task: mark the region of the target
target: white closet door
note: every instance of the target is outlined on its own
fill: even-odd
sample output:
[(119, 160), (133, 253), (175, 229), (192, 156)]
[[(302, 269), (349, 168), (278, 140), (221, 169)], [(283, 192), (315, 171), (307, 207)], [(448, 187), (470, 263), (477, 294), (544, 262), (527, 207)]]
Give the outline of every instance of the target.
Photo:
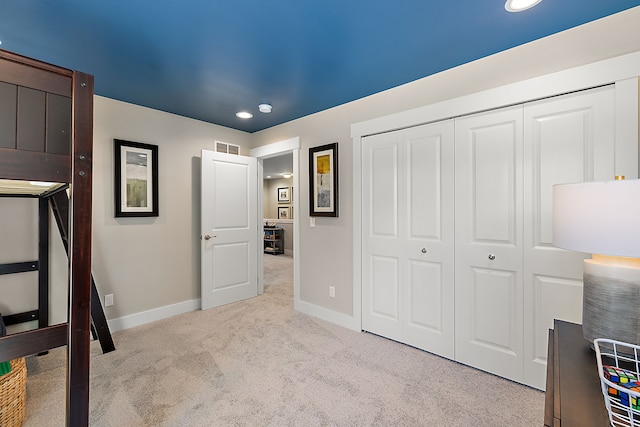
[(455, 292), (456, 360), (516, 381), (523, 381), (523, 256), (522, 170), (523, 152), (522, 107), (519, 106), (466, 117), (456, 120), (455, 136), (455, 191), (456, 215), (455, 260), (456, 287)]
[(362, 215), (362, 305), (362, 321), (363, 329), (402, 342), (401, 305), (401, 281), (404, 275), (401, 269), (401, 257), (404, 250), (400, 220), (401, 215), (400, 206), (403, 198), (399, 187), (401, 179), (402, 137), (398, 132), (364, 138), (362, 145), (363, 210)]
[(362, 146), (363, 182), (363, 261), (363, 329), (450, 358), (454, 355), (454, 336), (453, 229), (454, 221), (453, 204), (454, 166), (453, 121), (446, 121), (364, 138)]
[(525, 297), (525, 383), (541, 389), (545, 388), (548, 329), (553, 327), (553, 318), (581, 324), (582, 306), (582, 260), (589, 255), (555, 248), (552, 243), (552, 185), (563, 183), (612, 180), (615, 174), (614, 93), (613, 85), (558, 97), (525, 105), (525, 175), (524, 179), (525, 227), (524, 239), (525, 253), (524, 275)]

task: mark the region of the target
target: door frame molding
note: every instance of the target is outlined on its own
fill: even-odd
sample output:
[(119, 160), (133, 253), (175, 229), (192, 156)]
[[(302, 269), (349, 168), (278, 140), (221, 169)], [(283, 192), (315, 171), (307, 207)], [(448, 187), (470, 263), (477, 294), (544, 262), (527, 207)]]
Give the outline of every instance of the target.
[[(300, 295), (300, 254), (299, 219), (300, 215), (299, 202), (300, 199), (299, 194), (299, 170), (300, 140), (299, 136), (289, 139), (254, 148), (250, 150), (250, 156), (257, 158), (258, 168), (258, 175), (257, 177), (259, 185), (258, 198), (258, 239), (262, 242), (263, 232), (263, 190), (263, 160), (268, 158), (277, 156), (291, 152), (293, 155), (293, 206), (295, 214), (293, 220), (293, 240), (294, 276), (294, 306), (299, 305)], [(259, 245), (258, 268), (258, 295), (264, 292), (262, 255), (263, 249), (262, 245)]]
[(628, 177), (638, 177), (639, 162), (638, 153), (638, 134), (639, 101), (640, 51), (629, 54), (506, 85), (472, 94), (353, 124), (351, 130), (353, 157), (353, 281), (353, 319), (354, 329), (362, 330), (362, 231), (361, 227), (362, 205), (362, 139), (367, 136), (387, 132), (518, 104), (609, 84), (615, 84), (616, 105), (615, 110), (616, 151), (636, 153), (636, 156), (616, 156), (616, 175), (624, 175)]

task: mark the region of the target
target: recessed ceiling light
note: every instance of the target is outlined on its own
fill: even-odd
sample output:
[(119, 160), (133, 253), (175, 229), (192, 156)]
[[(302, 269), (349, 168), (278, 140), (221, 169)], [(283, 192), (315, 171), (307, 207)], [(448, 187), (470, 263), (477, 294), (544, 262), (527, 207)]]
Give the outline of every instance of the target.
[(265, 113), (269, 113), (272, 111), (272, 107), (270, 104), (266, 103), (263, 103), (258, 106), (260, 112)]
[(254, 116), (250, 113), (245, 111), (241, 111), (241, 112), (236, 113), (236, 116), (243, 119), (249, 119), (253, 117)]
[(505, 9), (510, 12), (518, 12), (526, 10), (536, 5), (542, 1), (540, 0), (507, 0), (505, 4)]
[(271, 175), (267, 175), (266, 178), (269, 179), (273, 177)]
[(292, 174), (284, 173), (282, 174), (281, 175), (286, 179), (291, 178)]

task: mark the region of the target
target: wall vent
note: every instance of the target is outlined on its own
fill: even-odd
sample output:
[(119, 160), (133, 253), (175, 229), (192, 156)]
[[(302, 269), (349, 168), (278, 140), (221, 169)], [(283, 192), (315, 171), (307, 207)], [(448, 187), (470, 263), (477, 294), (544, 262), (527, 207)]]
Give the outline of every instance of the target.
[(217, 152), (239, 155), (240, 150), (240, 146), (239, 145), (231, 144), (219, 141), (215, 141), (216, 151)]

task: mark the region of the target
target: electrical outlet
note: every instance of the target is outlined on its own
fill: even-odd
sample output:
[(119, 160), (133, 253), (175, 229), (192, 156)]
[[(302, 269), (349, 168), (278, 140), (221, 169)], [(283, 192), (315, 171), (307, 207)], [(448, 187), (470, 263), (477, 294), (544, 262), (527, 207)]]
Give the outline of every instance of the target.
[(333, 286), (329, 286), (329, 295), (331, 298), (335, 298), (335, 287)]
[(114, 295), (112, 294), (106, 294), (104, 298), (105, 302), (105, 307), (113, 306), (114, 304)]

